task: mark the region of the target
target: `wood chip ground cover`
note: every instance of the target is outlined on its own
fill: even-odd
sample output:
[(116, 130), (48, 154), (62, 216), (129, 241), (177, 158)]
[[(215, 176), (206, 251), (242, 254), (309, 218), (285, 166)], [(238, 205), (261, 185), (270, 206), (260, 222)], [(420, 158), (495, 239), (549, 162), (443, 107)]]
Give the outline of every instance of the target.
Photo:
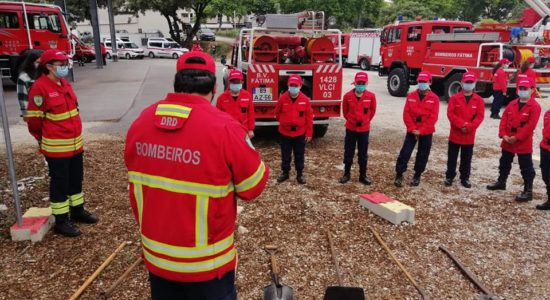
[[(550, 215), (534, 210), (534, 205), (546, 197), (540, 175), (536, 178), (535, 202), (527, 204), (514, 203), (513, 198), (521, 188), (521, 178), (516, 164), (506, 192), (488, 192), (484, 186), (496, 178), (499, 151), (498, 147), (481, 143), (476, 149), (472, 173), (473, 189), (469, 190), (456, 186), (445, 188), (442, 183), (446, 160), (446, 140), (444, 135), (436, 136), (430, 162), (420, 187), (396, 189), (393, 185), (395, 160), (403, 139), (402, 132), (388, 130), (372, 132), (370, 145), (369, 174), (375, 184), (367, 188), (357, 182), (357, 168), (353, 169), (353, 180), (345, 186), (337, 183), (341, 170), (343, 135), (341, 121), (331, 127), (327, 136), (308, 145), (306, 161), (307, 186), (299, 186), (294, 179), (279, 185), (274, 181), (279, 172), (279, 150), (275, 135), (264, 132), (254, 142), (272, 171), (268, 188), (258, 200), (249, 203), (239, 202), (244, 208), (238, 222), (250, 231), (237, 237), (239, 260), (237, 280), (239, 299), (262, 299), (262, 288), (270, 282), (268, 253), (264, 250), (267, 244), (277, 245), (283, 281), (294, 288), (297, 299), (321, 299), (326, 287), (337, 283), (325, 233), (328, 229), (334, 237), (345, 285), (364, 288), (368, 299), (419, 299), (418, 295), (368, 230), (369, 225), (379, 231), (396, 255), (433, 299), (472, 299), (478, 292), (460, 273), (443, 253), (437, 250), (439, 245), (446, 245), (494, 292), (507, 299), (550, 299), (550, 261), (547, 256), (550, 245)], [(14, 243), (9, 240), (9, 227), (13, 222), (13, 208), (5, 179), (0, 183), (1, 203), (7, 204), (9, 209), (0, 216), (0, 299), (67, 299), (122, 241), (133, 241), (83, 294), (82, 299), (97, 299), (101, 291), (109, 287), (139, 255), (138, 235), (128, 202), (126, 173), (122, 158), (123, 139), (102, 139), (87, 143), (84, 191), (90, 209), (100, 215), (101, 221), (97, 226), (81, 226), (84, 235), (75, 239), (65, 239), (49, 233), (41, 243)], [(379, 191), (416, 208), (416, 224), (395, 226), (361, 208), (358, 203), (358, 194)], [(20, 147), (15, 150), (18, 178), (46, 176), (47, 170), (41, 157), (32, 147)], [(149, 292), (146, 270), (140, 266), (115, 292), (112, 299), (147, 299)], [(26, 186), (21, 196), (24, 208), (47, 205), (47, 177)], [(8, 178), (4, 163), (0, 165), (0, 178)]]

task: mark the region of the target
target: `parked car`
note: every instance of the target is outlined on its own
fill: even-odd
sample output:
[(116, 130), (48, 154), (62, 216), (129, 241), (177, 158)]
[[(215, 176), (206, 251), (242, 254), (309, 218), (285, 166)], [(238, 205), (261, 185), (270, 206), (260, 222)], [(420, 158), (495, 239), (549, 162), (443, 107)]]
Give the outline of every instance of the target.
[[(125, 42), (121, 39), (117, 39), (117, 49), (118, 57), (123, 58), (130, 59), (135, 58), (144, 59), (144, 50), (132, 42)], [(110, 39), (106, 39), (104, 41), (107, 51), (107, 58), (111, 58), (113, 54), (112, 51), (112, 45)]]
[(145, 55), (151, 58), (160, 57), (168, 57), (176, 59), (180, 57), (183, 54), (190, 51), (186, 48), (181, 47), (178, 43), (162, 38), (149, 38), (145, 50)]
[(208, 28), (200, 28), (197, 35), (200, 41), (215, 41), (216, 39), (215, 33), (210, 29)]

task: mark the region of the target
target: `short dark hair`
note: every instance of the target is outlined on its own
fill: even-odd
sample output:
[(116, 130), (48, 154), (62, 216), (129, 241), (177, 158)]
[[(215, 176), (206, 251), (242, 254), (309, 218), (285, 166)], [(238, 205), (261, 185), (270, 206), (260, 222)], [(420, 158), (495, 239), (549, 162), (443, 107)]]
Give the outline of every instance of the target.
[[(203, 70), (184, 69), (177, 72), (175, 76), (174, 85), (174, 91), (177, 93), (195, 93), (203, 95), (206, 95), (213, 91), (216, 84), (216, 79), (215, 75), (207, 71)], [(186, 60), (186, 63), (195, 64), (206, 64), (205, 59), (198, 57), (191, 57)]]
[(23, 55), (24, 59), (21, 64), (19, 70), (20, 72), (24, 72), (28, 74), (32, 79), (37, 79), (37, 77), (42, 73), (39, 73), (38, 68), (34, 67), (34, 62), (42, 55), (44, 51), (43, 50), (35, 49), (30, 49)]

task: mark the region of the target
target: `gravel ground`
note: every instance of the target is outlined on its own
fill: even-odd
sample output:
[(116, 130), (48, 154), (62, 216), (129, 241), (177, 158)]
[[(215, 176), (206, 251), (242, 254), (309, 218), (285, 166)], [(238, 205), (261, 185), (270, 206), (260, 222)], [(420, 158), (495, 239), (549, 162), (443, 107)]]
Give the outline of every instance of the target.
[[(336, 182), (341, 175), (344, 132), (342, 119), (335, 120), (325, 138), (316, 140), (308, 145), (306, 156), (307, 185), (299, 186), (293, 179), (280, 185), (275, 181), (279, 168), (279, 151), (276, 135), (268, 131), (259, 132), (254, 142), (272, 171), (268, 187), (262, 196), (254, 202), (238, 204), (244, 207), (238, 222), (250, 231), (245, 234), (237, 234), (239, 257), (237, 284), (240, 299), (261, 299), (263, 287), (269, 284), (269, 257), (265, 249), (266, 244), (277, 245), (283, 282), (293, 287), (297, 299), (321, 299), (326, 286), (338, 285), (328, 246), (326, 231), (333, 233), (345, 285), (364, 288), (368, 299), (419, 299), (419, 295), (378, 243), (368, 228), (375, 228), (432, 299), (472, 299), (478, 292), (460, 273), (437, 246), (444, 245), (453, 252), (493, 291), (506, 299), (550, 299), (550, 263), (547, 249), (550, 244), (550, 214), (533, 209), (546, 197), (539, 171), (535, 184), (535, 202), (519, 205), (512, 200), (522, 185), (517, 164), (513, 168), (508, 190), (503, 192), (488, 192), (484, 186), (496, 179), (500, 149), (496, 135), (498, 122), (487, 118), (478, 134), (472, 173), (474, 188), (470, 190), (455, 186), (446, 189), (442, 183), (445, 171), (448, 125), (445, 115), (446, 104), (442, 104), (440, 118), (428, 167), (420, 187), (395, 188), (393, 184), (395, 160), (404, 136), (401, 114), (404, 100), (382, 95), (371, 135), (369, 163), (369, 174), (375, 184), (366, 187), (358, 183), (356, 165), (351, 183), (343, 185)], [(89, 208), (100, 215), (101, 222), (94, 226), (81, 226), (84, 235), (75, 239), (65, 239), (49, 233), (41, 244), (9, 242), (9, 227), (14, 221), (13, 208), (5, 179), (0, 182), (0, 203), (8, 204), (8, 211), (0, 214), (0, 299), (67, 299), (122, 241), (133, 241), (83, 294), (83, 299), (97, 299), (100, 292), (111, 285), (139, 255), (138, 236), (127, 198), (126, 173), (122, 159), (123, 141), (120, 137), (88, 136), (84, 190)], [(18, 178), (45, 177), (29, 181), (21, 196), (24, 209), (33, 206), (47, 206), (47, 169), (33, 144), (16, 146)], [(395, 226), (360, 208), (358, 194), (380, 191), (416, 208), (416, 224)], [(113, 295), (113, 299), (146, 299), (149, 293), (146, 272), (141, 266)], [(0, 178), (7, 178), (5, 164), (0, 164)], [(540, 126), (534, 140), (540, 140)], [(379, 89), (383, 83), (377, 82), (373, 86)]]

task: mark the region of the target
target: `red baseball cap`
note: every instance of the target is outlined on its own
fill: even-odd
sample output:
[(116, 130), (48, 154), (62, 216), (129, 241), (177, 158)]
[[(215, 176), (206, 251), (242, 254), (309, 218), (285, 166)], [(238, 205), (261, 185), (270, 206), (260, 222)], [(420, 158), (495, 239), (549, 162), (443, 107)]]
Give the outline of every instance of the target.
[(530, 78), (524, 78), (526, 79), (521, 79), (518, 83), (518, 87), (524, 87), (531, 88), (536, 86), (534, 81)]
[(472, 81), (474, 82), (477, 81), (476, 75), (472, 72), (467, 72), (465, 73), (464, 73), (461, 81), (463, 82)]
[(302, 78), (298, 75), (291, 75), (288, 80), (287, 84), (290, 86), (292, 84), (300, 86), (302, 85)]
[(527, 58), (527, 62), (531, 63), (535, 63), (536, 61), (535, 57), (533, 56), (529, 56), (531, 57)]
[[(178, 72), (185, 69), (188, 70), (202, 70), (207, 71), (216, 76), (216, 68), (214, 59), (208, 54), (204, 52), (196, 51), (191, 51), (185, 53), (178, 59), (176, 68)], [(186, 62), (192, 58), (198, 58), (203, 59), (206, 63)]]
[(229, 74), (228, 80), (230, 81), (234, 79), (236, 79), (243, 80), (244, 78), (242, 72), (238, 69), (232, 69)]
[(357, 72), (355, 76), (354, 83), (361, 82), (368, 82), (368, 74), (365, 72)]
[(500, 60), (499, 63), (502, 64), (508, 64), (511, 62), (506, 58), (504, 58)]
[(431, 73), (424, 71), (422, 73), (421, 71), (419, 75), (418, 76), (417, 81), (428, 82), (430, 82), (432, 78), (432, 77)]
[(69, 60), (69, 56), (68, 56), (63, 52), (57, 49), (50, 49), (46, 51), (41, 55), (40, 59), (40, 63), (41, 65), (45, 65), (50, 62), (55, 60), (56, 61), (65, 61)]

